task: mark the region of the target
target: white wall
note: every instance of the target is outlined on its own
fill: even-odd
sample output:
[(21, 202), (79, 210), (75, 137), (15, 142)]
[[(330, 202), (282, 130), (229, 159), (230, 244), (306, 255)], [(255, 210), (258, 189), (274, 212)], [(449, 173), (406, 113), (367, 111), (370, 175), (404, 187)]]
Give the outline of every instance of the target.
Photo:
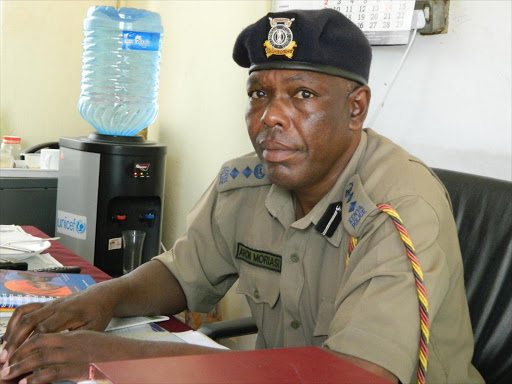
[(245, 90), (247, 71), (237, 66), (231, 58), (233, 45), (239, 32), (256, 18), (268, 12), (269, 3), (265, 1), (150, 1), (148, 7), (161, 14), (164, 29), (159, 100), (159, 116), (156, 122), (149, 130), (149, 138), (167, 144), (167, 176), (165, 190), (164, 244), (170, 247), (175, 240), (185, 229), (186, 216), (193, 205), (216, 176), (222, 164), (228, 159), (253, 150), (245, 129), (244, 112), (247, 96)]
[(87, 135), (93, 128), (80, 117), (77, 105), (80, 92), (82, 42), (83, 38), (82, 21), (86, 14), (88, 7), (101, 4), (105, 5), (116, 6), (117, 1), (97, 0), (40, 1), (36, 0), (2, 0), (0, 4), (1, 8), (0, 85), (0, 135), (16, 135), (22, 137), (22, 147), (26, 148), (39, 143), (58, 140), (61, 135), (70, 137)]
[[(447, 34), (432, 36), (417, 36), (413, 46), (374, 128), (380, 133), (390, 138), (432, 166), (512, 180), (511, 66), (511, 27), (512, 1), (500, 1), (452, 0), (450, 4), (449, 30)], [(375, 47), (370, 83), (373, 93), (370, 116), (380, 101), (388, 83), (404, 52), (406, 47)]]

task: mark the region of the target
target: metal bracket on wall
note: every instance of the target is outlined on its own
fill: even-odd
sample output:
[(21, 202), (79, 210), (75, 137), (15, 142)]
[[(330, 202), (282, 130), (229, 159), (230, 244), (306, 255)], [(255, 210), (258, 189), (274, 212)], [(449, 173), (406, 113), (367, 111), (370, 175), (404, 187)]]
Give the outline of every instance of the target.
[(416, 0), (415, 9), (418, 10), (423, 10), (425, 15), (426, 23), (425, 27), (418, 31), (423, 35), (429, 35), (447, 33), (448, 27), (448, 20), (450, 0)]

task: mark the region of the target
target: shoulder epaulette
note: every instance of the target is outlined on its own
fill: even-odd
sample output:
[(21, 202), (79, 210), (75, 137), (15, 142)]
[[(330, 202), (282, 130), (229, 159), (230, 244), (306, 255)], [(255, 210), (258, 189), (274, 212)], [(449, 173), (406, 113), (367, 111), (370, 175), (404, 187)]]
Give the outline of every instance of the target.
[(354, 174), (347, 183), (344, 193), (342, 203), (342, 223), (349, 234), (354, 237), (359, 238), (363, 232), (365, 226), (365, 222), (369, 217), (373, 217), (379, 213), (377, 206), (370, 198), (363, 187), (362, 182), (358, 174)]
[(264, 185), (271, 184), (270, 180), (266, 176), (264, 170), (263, 165), (256, 154), (251, 154), (228, 161), (222, 166), (217, 179), (217, 191), (220, 192), (239, 188), (260, 186)]

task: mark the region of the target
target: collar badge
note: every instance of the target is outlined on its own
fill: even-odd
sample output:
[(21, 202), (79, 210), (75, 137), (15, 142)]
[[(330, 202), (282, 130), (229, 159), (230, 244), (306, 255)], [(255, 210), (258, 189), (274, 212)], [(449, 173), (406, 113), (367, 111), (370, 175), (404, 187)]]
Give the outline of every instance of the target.
[(290, 27), (295, 18), (290, 19), (286, 18), (269, 18), (271, 28), (268, 34), (268, 40), (265, 41), (264, 45), (267, 58), (273, 55), (283, 55), (291, 59), (294, 53), (294, 48), (297, 48), (297, 43), (293, 39), (293, 34)]

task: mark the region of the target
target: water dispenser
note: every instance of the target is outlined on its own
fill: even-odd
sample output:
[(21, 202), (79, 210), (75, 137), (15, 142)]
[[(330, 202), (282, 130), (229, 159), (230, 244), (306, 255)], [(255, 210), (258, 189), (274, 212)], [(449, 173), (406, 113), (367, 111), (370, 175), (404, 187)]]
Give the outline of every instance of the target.
[(160, 17), (157, 13), (139, 9), (98, 6), (89, 9), (83, 24), (84, 38), (83, 44), (81, 93), (78, 104), (79, 112), (97, 131), (86, 137), (70, 138), (63, 137), (58, 141), (61, 148), (57, 197), (56, 232), (63, 244), (96, 266), (113, 276), (121, 276), (123, 267), (122, 230), (141, 230), (146, 233), (142, 257), (143, 263), (159, 253), (160, 246), (164, 190), (166, 146), (145, 139), (137, 133), (153, 122), (158, 112), (158, 92), (162, 29)]

